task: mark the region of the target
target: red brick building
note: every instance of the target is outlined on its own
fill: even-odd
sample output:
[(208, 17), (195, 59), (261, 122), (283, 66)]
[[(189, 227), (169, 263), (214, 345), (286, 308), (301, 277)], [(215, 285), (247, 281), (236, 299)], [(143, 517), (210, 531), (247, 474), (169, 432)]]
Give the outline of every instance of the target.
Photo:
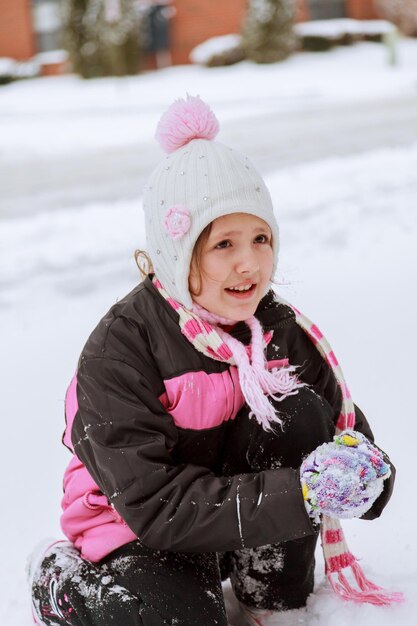
[(219, 3), (212, 0), (174, 0), (176, 14), (172, 21), (172, 40), (173, 44), (171, 52), (174, 64), (183, 64), (189, 62), (188, 56), (191, 50), (198, 44), (213, 36), (239, 32), (246, 5), (246, 0), (226, 0), (221, 3), (221, 8), (219, 12)]
[(0, 0), (0, 57), (10, 57), (17, 60), (26, 60), (32, 57), (36, 51), (31, 8), (31, 2), (28, 0)]
[[(225, 0), (222, 4), (220, 13), (218, 3), (211, 0), (172, 0), (177, 12), (172, 24), (172, 38), (173, 42), (172, 55), (174, 64), (189, 63), (188, 57), (190, 50), (199, 43), (212, 36), (239, 32), (241, 23), (244, 15), (247, 0)], [(373, 7), (373, 0), (297, 0), (298, 4), (297, 18), (301, 21), (312, 19), (322, 19), (338, 17), (349, 17), (357, 19), (374, 19), (378, 17)]]
[[(59, 29), (57, 19), (60, 0), (0, 0), (0, 56), (10, 57), (19, 60), (27, 60), (37, 53), (59, 47)], [(247, 0), (224, 0), (219, 10), (219, 3), (212, 0), (171, 0), (177, 12), (171, 22), (172, 58), (174, 64), (189, 63), (188, 55), (191, 49), (203, 41), (213, 36), (238, 32), (244, 15)], [(377, 17), (373, 9), (373, 0), (299, 0), (298, 19), (322, 19), (334, 17), (351, 17), (359, 19), (371, 19)]]

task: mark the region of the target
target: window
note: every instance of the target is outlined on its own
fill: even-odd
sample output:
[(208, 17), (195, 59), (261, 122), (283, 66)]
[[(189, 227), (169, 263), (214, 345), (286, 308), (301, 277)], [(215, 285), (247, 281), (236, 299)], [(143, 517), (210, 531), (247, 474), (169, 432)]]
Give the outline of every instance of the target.
[(308, 4), (309, 6), (310, 16), (312, 20), (337, 18), (346, 17), (345, 0), (309, 0)]
[(61, 8), (61, 0), (32, 0), (33, 25), (36, 39), (36, 46), (37, 52), (45, 52), (62, 48), (62, 31)]

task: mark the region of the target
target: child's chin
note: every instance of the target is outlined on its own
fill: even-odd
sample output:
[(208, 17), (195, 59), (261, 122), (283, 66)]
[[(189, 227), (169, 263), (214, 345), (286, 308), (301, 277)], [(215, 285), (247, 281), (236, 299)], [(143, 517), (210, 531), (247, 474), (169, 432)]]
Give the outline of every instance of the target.
[(236, 309), (233, 307), (228, 313), (223, 315), (235, 322), (243, 321), (253, 316), (256, 310), (257, 306), (251, 305), (252, 306), (246, 305), (248, 306), (242, 306)]

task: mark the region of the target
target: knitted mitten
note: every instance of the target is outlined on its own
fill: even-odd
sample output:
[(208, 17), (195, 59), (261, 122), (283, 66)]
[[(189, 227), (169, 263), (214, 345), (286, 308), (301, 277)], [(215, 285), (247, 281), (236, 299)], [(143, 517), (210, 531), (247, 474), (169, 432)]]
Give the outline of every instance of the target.
[(318, 523), (320, 514), (336, 518), (349, 518), (362, 516), (372, 505), (383, 490), (383, 480), (389, 477), (391, 471), (389, 465), (385, 462), (382, 452), (371, 443), (365, 436), (358, 432), (346, 430), (335, 436), (332, 442), (323, 444), (313, 451), (303, 462), (300, 469), (300, 477), (305, 503), (310, 516)]

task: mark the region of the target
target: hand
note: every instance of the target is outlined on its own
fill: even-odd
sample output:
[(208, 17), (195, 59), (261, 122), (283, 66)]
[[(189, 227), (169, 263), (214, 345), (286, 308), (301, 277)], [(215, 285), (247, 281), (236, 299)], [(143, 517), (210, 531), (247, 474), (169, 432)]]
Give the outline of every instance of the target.
[(383, 481), (390, 476), (390, 467), (384, 460), (382, 452), (371, 443), (365, 436), (358, 432), (346, 430), (334, 437), (333, 442), (323, 444), (310, 453), (301, 465), (300, 472), (301, 483), (306, 506), (310, 516), (318, 523), (320, 514), (324, 514), (331, 517), (342, 518), (360, 517), (369, 509), (381, 493), (383, 489)]

